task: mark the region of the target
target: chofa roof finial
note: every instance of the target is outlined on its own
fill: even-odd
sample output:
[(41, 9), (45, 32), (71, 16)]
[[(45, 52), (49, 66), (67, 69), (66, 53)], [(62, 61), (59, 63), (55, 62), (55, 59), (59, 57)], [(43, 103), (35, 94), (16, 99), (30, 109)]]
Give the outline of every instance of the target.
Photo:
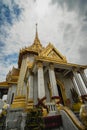
[(38, 38), (38, 32), (37, 28), (38, 24), (36, 22), (36, 38)]

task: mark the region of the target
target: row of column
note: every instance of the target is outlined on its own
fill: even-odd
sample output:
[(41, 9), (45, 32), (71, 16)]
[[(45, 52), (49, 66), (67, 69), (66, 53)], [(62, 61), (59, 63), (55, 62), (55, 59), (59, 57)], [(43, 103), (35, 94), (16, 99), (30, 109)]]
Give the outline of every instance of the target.
[[(44, 99), (45, 97), (45, 91), (44, 78), (43, 68), (42, 63), (39, 63), (38, 66), (38, 98), (40, 99)], [(54, 99), (59, 97), (58, 91), (57, 88), (56, 79), (53, 65), (51, 64), (50, 64), (49, 68), (48, 72), (49, 70), (49, 77), (51, 86), (52, 94), (52, 98)]]
[[(84, 86), (77, 72), (75, 71), (73, 71), (74, 78), (73, 79), (73, 83), (76, 89), (76, 92), (77, 90), (79, 96), (86, 95), (87, 93), (87, 87), (86, 89), (87, 85), (87, 79), (85, 74), (83, 70), (82, 69), (79, 73), (85, 85)], [(38, 69), (37, 73), (38, 75), (38, 80), (37, 78), (38, 82), (38, 89), (37, 87), (38, 91), (38, 99), (45, 99), (45, 89), (44, 78), (43, 65), (40, 61), (37, 65)], [(56, 98), (60, 96), (59, 95), (57, 87), (55, 74), (53, 65), (51, 64), (50, 63), (49, 70), (49, 76), (51, 87), (52, 93), (52, 97)], [(29, 79), (29, 90), (28, 99), (33, 99), (33, 85), (34, 87), (33, 82), (33, 76), (30, 72)]]
[(84, 72), (84, 70), (82, 70), (81, 69), (80, 74), (83, 80), (86, 87), (87, 87), (87, 78)]
[[(80, 76), (78, 74), (76, 71), (73, 71), (73, 75), (74, 75), (73, 79), (73, 83), (79, 96), (86, 95), (87, 93), (87, 87), (86, 89), (87, 85), (87, 79), (85, 74), (83, 70), (82, 70), (80, 71), (79, 72)], [(82, 78), (83, 82), (83, 84), (81, 80), (81, 79)], [(80, 77), (81, 76), (81, 78)]]
[[(37, 87), (38, 91), (38, 99), (41, 100), (45, 99), (46, 98), (45, 95), (46, 97), (45, 93), (45, 89), (44, 78), (43, 65), (40, 61), (37, 65), (38, 68), (37, 73), (38, 71), (37, 75), (38, 79), (37, 78), (38, 82), (38, 89)], [(59, 97), (58, 91), (57, 88), (56, 79), (54, 70), (53, 65), (50, 65), (49, 68), (49, 75), (51, 87), (52, 93), (52, 97)], [(29, 76), (29, 80), (28, 78), (29, 82), (29, 90), (28, 99), (33, 99), (33, 95), (34, 97), (33, 92), (33, 76), (30, 72)]]

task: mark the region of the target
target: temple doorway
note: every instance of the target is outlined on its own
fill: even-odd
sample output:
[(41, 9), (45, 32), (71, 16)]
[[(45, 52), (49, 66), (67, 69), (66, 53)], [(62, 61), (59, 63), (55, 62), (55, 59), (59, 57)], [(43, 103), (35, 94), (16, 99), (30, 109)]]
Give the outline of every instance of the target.
[(12, 93), (11, 104), (12, 104), (14, 97), (14, 93)]
[(57, 83), (57, 87), (60, 99), (61, 99), (61, 102), (64, 106), (64, 103), (62, 93), (59, 85)]

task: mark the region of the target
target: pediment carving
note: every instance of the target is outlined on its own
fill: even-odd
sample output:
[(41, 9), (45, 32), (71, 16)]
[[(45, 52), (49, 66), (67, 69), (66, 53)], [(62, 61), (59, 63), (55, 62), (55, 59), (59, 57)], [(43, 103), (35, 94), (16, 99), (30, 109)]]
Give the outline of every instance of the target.
[(53, 59), (64, 62), (67, 62), (66, 57), (61, 54), (51, 43), (49, 44), (48, 45), (39, 55), (40, 56), (46, 58), (44, 57), (48, 58), (46, 57)]

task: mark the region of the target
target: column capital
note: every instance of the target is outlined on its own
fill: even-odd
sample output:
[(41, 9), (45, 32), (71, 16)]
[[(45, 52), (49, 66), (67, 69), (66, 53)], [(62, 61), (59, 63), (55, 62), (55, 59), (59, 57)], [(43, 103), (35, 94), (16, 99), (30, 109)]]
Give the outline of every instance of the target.
[(82, 72), (84, 72), (84, 69), (83, 68), (79, 68), (79, 73)]
[(51, 63), (49, 64), (49, 68), (53, 70), (54, 69), (54, 65), (55, 64)]
[(79, 72), (82, 79), (87, 89), (87, 77), (85, 73), (84, 69), (81, 68)]
[(32, 75), (33, 77), (34, 74), (31, 70), (29, 71), (30, 75)]
[(37, 66), (38, 68), (42, 68), (43, 67), (43, 63), (41, 62), (37, 62)]
[(78, 72), (78, 68), (76, 67), (72, 67), (72, 71), (74, 72)]

